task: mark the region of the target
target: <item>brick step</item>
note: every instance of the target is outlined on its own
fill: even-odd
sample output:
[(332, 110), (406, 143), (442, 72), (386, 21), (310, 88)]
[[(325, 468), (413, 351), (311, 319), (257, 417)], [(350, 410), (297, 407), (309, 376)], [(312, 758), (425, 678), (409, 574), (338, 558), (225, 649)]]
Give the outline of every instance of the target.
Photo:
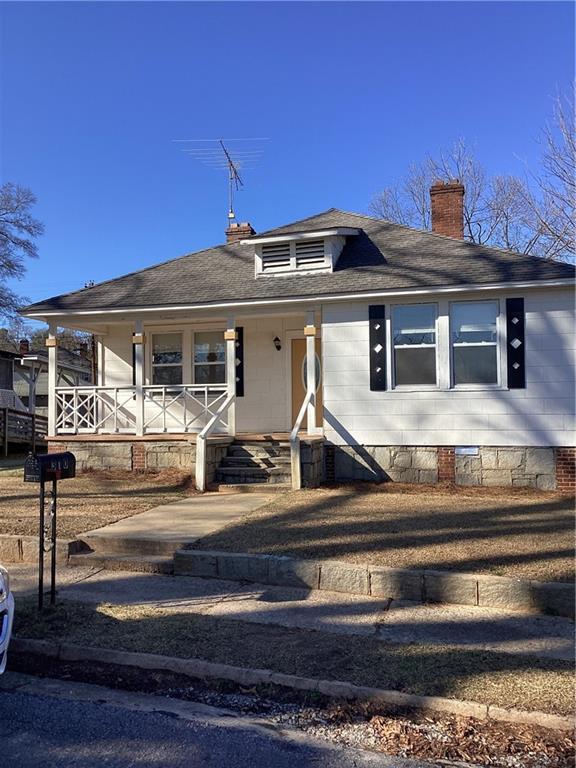
[(148, 556), (126, 555), (105, 555), (97, 553), (71, 555), (67, 564), (70, 566), (85, 566), (101, 568), (113, 571), (124, 571), (161, 574), (168, 575), (173, 574), (174, 570), (173, 557), (167, 557), (147, 555)]
[(102, 555), (137, 556), (172, 556), (175, 551), (186, 546), (188, 541), (179, 539), (166, 539), (139, 537), (85, 534), (78, 536), (79, 540), (96, 554)]
[(228, 493), (232, 494), (237, 493), (259, 493), (268, 495), (273, 494), (285, 493), (292, 490), (291, 483), (221, 483), (215, 482), (208, 485), (208, 490), (212, 492), (217, 492), (225, 494)]

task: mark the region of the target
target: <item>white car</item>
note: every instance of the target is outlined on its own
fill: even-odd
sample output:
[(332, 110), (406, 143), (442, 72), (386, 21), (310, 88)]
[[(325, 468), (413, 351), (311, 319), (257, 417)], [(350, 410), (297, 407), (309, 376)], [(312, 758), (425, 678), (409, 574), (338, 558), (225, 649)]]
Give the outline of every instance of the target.
[(4, 567), (0, 566), (0, 675), (5, 671), (7, 660), (7, 651), (11, 636), (14, 613), (14, 598), (10, 590), (10, 580), (8, 572)]

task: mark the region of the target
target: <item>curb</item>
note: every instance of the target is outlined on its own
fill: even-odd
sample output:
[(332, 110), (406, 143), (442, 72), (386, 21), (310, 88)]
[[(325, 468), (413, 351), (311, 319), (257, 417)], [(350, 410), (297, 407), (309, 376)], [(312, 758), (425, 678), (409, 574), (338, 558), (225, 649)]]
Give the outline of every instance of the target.
[[(5, 534), (0, 536), (0, 562), (9, 563), (28, 563), (32, 564), (38, 562), (38, 535), (29, 535)], [(71, 555), (82, 552), (85, 548), (81, 541), (75, 540), (57, 540), (56, 546), (57, 562), (61, 564), (66, 564)]]
[(543, 582), (480, 574), (429, 570), (405, 569), (322, 560), (300, 560), (284, 556), (253, 554), (200, 550), (177, 550), (174, 555), (174, 574), (178, 575), (262, 583), (278, 586), (295, 587), (405, 600), (426, 603), (458, 604), (462, 605), (533, 612), (575, 618), (575, 585), (568, 583)]
[(34, 654), (62, 661), (92, 661), (150, 670), (165, 670), (195, 678), (227, 680), (242, 685), (272, 684), (292, 689), (318, 692), (331, 697), (362, 700), (405, 708), (446, 713), (483, 720), (491, 720), (531, 725), (557, 730), (570, 731), (573, 727), (573, 718), (536, 711), (527, 711), (441, 697), (409, 694), (398, 691), (360, 686), (345, 682), (309, 678), (275, 672), (271, 670), (246, 668), (194, 659), (188, 659), (136, 652), (129, 652), (64, 643), (14, 637), (11, 642), (10, 651), (23, 654)]

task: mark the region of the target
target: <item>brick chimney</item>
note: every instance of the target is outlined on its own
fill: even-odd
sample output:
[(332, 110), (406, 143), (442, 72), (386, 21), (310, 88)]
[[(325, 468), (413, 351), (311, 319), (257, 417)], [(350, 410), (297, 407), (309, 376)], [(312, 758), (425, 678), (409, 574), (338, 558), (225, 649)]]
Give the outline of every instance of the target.
[(256, 232), (249, 222), (231, 222), (225, 233), (227, 243), (233, 243), (252, 236), (256, 234)]
[(458, 239), (464, 239), (463, 205), (464, 197), (464, 186), (457, 180), (452, 180), (448, 182), (436, 181), (430, 189), (432, 232)]
[(19, 342), (19, 353), (20, 355), (24, 355), (29, 354), (30, 350), (29, 341), (28, 339), (21, 339)]

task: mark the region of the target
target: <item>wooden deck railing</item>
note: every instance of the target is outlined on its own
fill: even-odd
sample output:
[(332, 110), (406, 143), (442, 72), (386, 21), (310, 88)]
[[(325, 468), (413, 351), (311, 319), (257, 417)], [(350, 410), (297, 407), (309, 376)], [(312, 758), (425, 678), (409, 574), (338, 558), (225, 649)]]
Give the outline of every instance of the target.
[(0, 411), (0, 450), (3, 456), (7, 456), (9, 443), (13, 443), (29, 445), (34, 452), (37, 444), (46, 440), (48, 422), (46, 417), (4, 406)]

